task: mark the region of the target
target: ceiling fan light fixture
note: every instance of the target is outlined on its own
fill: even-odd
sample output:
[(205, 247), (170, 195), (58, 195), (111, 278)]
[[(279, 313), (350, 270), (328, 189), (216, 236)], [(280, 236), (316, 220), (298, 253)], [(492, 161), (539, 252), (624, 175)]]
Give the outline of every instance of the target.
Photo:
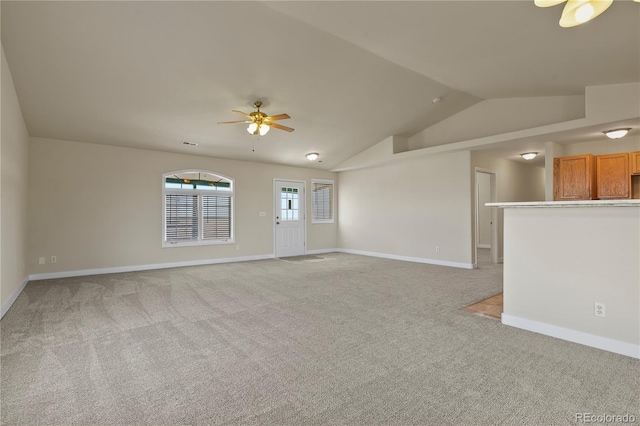
[(317, 153), (308, 153), (307, 155), (306, 153), (306, 158), (310, 161), (315, 161), (319, 158), (319, 154)]
[(245, 118), (244, 120), (234, 121), (218, 122), (218, 124), (226, 125), (227, 124), (250, 124), (247, 128), (247, 132), (252, 135), (258, 134), (262, 136), (266, 135), (269, 131), (271, 127), (293, 133), (294, 129), (274, 122), (274, 121), (288, 119), (292, 117), (285, 113), (270, 116), (259, 110), (263, 103), (257, 100), (254, 104), (257, 110), (248, 114), (238, 110), (232, 110), (232, 112), (241, 115)]
[(537, 155), (537, 152), (527, 152), (529, 153), (524, 153), (520, 154), (522, 158), (526, 160), (530, 160), (534, 159)]
[(617, 129), (605, 131), (603, 132), (608, 138), (613, 139), (618, 139), (623, 137), (627, 135), (627, 133), (632, 129), (628, 128), (620, 128), (622, 129)]
[(613, 0), (568, 0), (563, 10), (559, 25), (564, 28), (574, 27), (580, 25), (593, 19), (603, 13), (612, 4)]

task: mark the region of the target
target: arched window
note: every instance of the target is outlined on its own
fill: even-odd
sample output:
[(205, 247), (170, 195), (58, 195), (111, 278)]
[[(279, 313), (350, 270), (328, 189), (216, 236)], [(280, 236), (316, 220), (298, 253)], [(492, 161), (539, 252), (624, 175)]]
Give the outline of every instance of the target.
[(184, 170), (163, 174), (163, 196), (164, 200), (163, 217), (163, 247), (177, 246), (233, 243), (234, 235), (233, 211), (234, 201), (234, 183), (233, 179), (209, 171), (197, 170)]

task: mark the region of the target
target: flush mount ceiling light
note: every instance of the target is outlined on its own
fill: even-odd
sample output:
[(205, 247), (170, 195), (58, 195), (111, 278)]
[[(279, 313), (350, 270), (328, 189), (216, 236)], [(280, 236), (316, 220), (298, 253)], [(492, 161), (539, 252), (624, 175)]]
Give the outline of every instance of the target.
[(529, 153), (524, 153), (520, 154), (522, 158), (526, 160), (530, 160), (534, 159), (537, 155), (537, 152), (527, 152)]
[(247, 131), (253, 135), (259, 134), (263, 136), (267, 134), (271, 127), (289, 132), (291, 132), (295, 129), (275, 123), (273, 121), (285, 119), (289, 119), (291, 117), (287, 114), (281, 114), (270, 116), (259, 110), (263, 103), (257, 100), (254, 104), (257, 110), (249, 114), (236, 110), (231, 111), (244, 116), (247, 120), (224, 122), (218, 122), (218, 124), (249, 124)]
[[(587, 22), (593, 19), (602, 13), (612, 4), (613, 0), (534, 0), (535, 5), (539, 7), (549, 7), (557, 5), (566, 1), (559, 23), (561, 27), (565, 28), (577, 26)], [(640, 0), (633, 0), (639, 3)]]
[(608, 137), (611, 139), (618, 139), (623, 137), (627, 135), (627, 133), (632, 129), (628, 128), (624, 128), (620, 129), (616, 129), (602, 132)]
[(306, 158), (310, 161), (316, 161), (318, 159), (319, 155), (318, 153), (308, 153), (307, 155), (306, 153)]

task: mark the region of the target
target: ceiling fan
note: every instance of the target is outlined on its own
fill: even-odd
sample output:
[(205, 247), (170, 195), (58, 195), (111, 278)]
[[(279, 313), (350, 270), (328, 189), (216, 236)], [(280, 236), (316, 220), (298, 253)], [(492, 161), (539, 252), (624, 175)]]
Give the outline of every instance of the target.
[(261, 136), (266, 135), (271, 127), (289, 132), (295, 131), (293, 130), (295, 129), (275, 123), (273, 122), (277, 120), (289, 119), (291, 117), (287, 114), (281, 114), (270, 116), (260, 110), (262, 103), (261, 101), (257, 101), (253, 104), (257, 111), (252, 112), (249, 114), (236, 110), (231, 110), (234, 112), (247, 118), (247, 120), (224, 122), (218, 122), (218, 124), (249, 124), (247, 131), (253, 135), (260, 134)]

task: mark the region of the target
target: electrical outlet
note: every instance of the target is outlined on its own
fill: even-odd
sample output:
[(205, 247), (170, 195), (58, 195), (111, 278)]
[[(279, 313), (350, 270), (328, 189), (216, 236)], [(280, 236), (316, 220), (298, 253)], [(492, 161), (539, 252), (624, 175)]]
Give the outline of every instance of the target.
[(236, 250), (239, 251), (240, 249), (240, 244), (236, 244)]
[(38, 261), (39, 265), (44, 265), (46, 262), (45, 257), (39, 257), (39, 260)]
[(55, 256), (51, 256), (50, 261), (52, 263), (56, 263), (57, 261), (57, 257)]
[(594, 315), (598, 317), (605, 317), (605, 306), (603, 303), (595, 302), (594, 305)]
[(436, 253), (439, 253), (440, 252), (440, 248), (441, 247), (437, 246), (435, 248)]

